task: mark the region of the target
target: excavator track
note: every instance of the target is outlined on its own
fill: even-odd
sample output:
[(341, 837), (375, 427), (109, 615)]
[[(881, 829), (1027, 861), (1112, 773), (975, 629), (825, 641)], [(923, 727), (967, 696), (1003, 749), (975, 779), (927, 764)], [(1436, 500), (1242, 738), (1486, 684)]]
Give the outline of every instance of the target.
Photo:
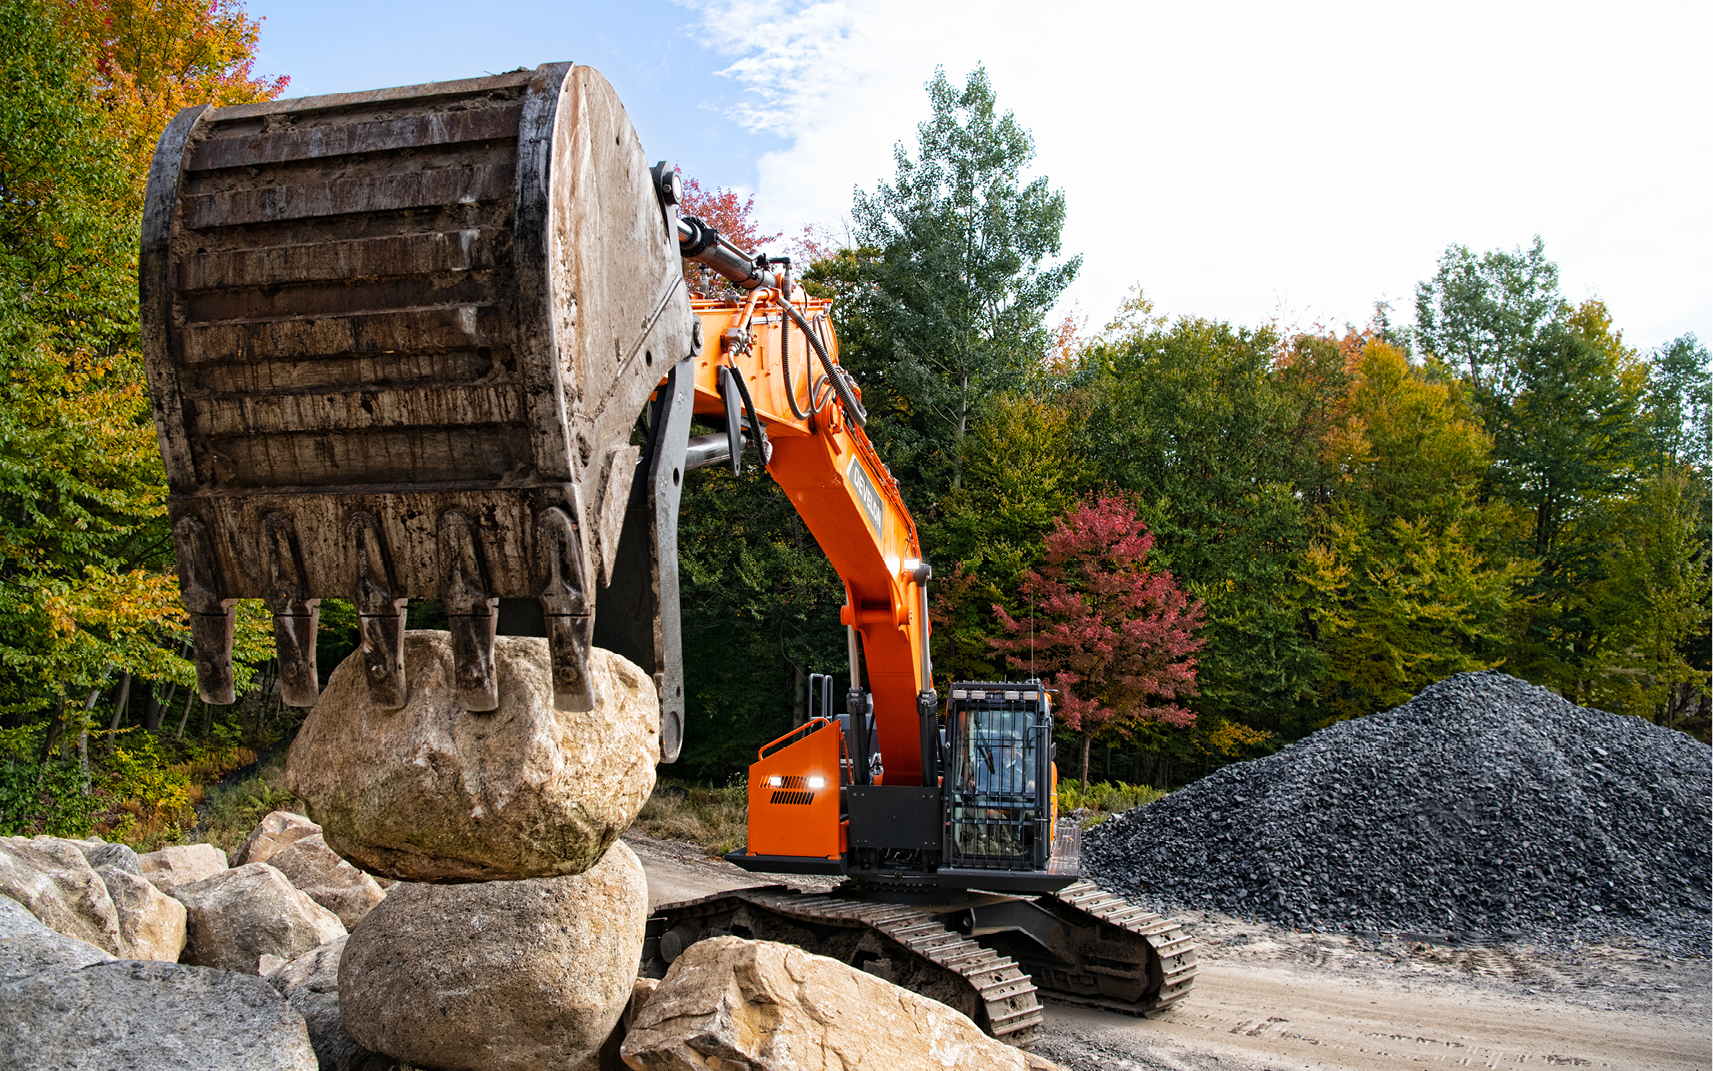
[(729, 933), (790, 944), (851, 964), (962, 1011), (991, 1035), (1021, 1047), (1032, 1042), (1043, 1019), (1039, 996), (1151, 1018), (1168, 1011), (1192, 991), (1197, 969), (1193, 940), (1180, 923), (1127, 902), (1090, 883), (1078, 881), (1057, 892), (1031, 899), (978, 893), (952, 904), (900, 905), (843, 895), (843, 887), (828, 894), (809, 894), (779, 885), (732, 891), (660, 907), (650, 921), (642, 972), (659, 977), (682, 949), (698, 939)]
[[(1197, 960), (1193, 940), (1180, 923), (1129, 903), (1088, 882), (1078, 881), (1040, 900), (1049, 901), (1056, 914), (1085, 918), (1084, 927), (1098, 930), (1082, 972), (1038, 971), (1036, 979), (1054, 999), (1151, 1017), (1163, 1014), (1192, 991), (1197, 971)], [(1116, 942), (1099, 940), (1098, 929), (1112, 927), (1141, 939), (1152, 952), (1152, 963), (1117, 959), (1106, 947)], [(1102, 977), (1120, 982), (1143, 982), (1145, 992), (1142, 1001), (1127, 1000), (1103, 993)], [(1051, 973), (1056, 977), (1042, 978), (1042, 973)]]
[(699, 938), (727, 933), (787, 943), (849, 963), (962, 1011), (992, 1036), (1022, 1048), (1033, 1041), (1043, 1018), (1036, 987), (1015, 961), (945, 926), (930, 908), (853, 899), (836, 895), (803, 893), (784, 886), (768, 886), (724, 893), (660, 907), (651, 921), (643, 955), (643, 973), (658, 972), (688, 944)]

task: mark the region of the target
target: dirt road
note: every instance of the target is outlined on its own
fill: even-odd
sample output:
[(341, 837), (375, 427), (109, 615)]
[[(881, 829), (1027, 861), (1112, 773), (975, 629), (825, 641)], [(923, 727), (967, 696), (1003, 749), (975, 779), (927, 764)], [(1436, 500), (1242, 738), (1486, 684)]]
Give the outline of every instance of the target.
[[(1637, 948), (1608, 947), (1550, 950), (1516, 946), (1460, 949), (1394, 937), (1360, 940), (1339, 935), (1303, 934), (1225, 916), (1199, 914), (1191, 918), (1203, 962), (1195, 992), (1180, 1008), (1158, 1020), (1143, 1020), (1061, 1004), (1048, 1004), (1045, 1028), (1034, 1050), (1074, 1071), (1204, 1071), (1208, 1069), (1375, 1069), (1411, 1066), (1522, 1069), (1569, 1067), (1631, 1071), (1712, 1071), (1708, 962), (1670, 963)], [(765, 882), (687, 844), (626, 835), (648, 872), (651, 906)], [(829, 885), (781, 878), (803, 888)]]
[(1138, 1023), (1091, 1010), (1050, 1005), (1046, 1032), (1035, 1051), (1075, 1071), (1135, 1068), (1231, 1068), (1386, 1069), (1404, 1066), (1496, 1068), (1578, 1067), (1655, 1071), (1709, 1067), (1708, 1019), (1665, 1017), (1655, 1013), (1592, 1009), (1538, 995), (1473, 991), (1469, 985), (1441, 978), (1409, 985), (1372, 980), (1360, 982), (1299, 969), (1213, 963), (1203, 966), (1192, 998), (1164, 1019)]

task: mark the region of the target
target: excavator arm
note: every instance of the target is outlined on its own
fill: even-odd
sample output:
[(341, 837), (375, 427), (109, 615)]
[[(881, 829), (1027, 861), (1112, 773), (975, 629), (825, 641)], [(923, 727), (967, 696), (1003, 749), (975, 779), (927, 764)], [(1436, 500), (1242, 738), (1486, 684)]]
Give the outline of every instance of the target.
[[(734, 427), (744, 442), (764, 451), (766, 468), (791, 501), (844, 582), (847, 599), (840, 618), (853, 634), (852, 685), (865, 681), (874, 706), (877, 750), (885, 757), (888, 782), (922, 784), (921, 709), (936, 710), (928, 650), (929, 627), (925, 612), (928, 573), (916, 529), (895, 482), (863, 431), (859, 391), (843, 379), (826, 302), (807, 298), (793, 286), (795, 301), (785, 300), (787, 281), (779, 277), (771, 287), (758, 286), (739, 301), (694, 300), (707, 344), (693, 364), (694, 412), (699, 420), (727, 430), (702, 449), (728, 454)], [(866, 771), (866, 755), (856, 766)]]

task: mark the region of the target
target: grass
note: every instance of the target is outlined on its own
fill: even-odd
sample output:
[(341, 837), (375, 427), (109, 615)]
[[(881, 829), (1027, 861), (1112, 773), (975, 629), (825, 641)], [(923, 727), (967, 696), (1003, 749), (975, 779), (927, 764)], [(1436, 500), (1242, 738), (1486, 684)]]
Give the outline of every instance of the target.
[(690, 842), (701, 847), (711, 856), (721, 856), (744, 845), (747, 839), (747, 787), (743, 782), (720, 787), (697, 786), (674, 780), (658, 781), (651, 796), (631, 827), (652, 837)]

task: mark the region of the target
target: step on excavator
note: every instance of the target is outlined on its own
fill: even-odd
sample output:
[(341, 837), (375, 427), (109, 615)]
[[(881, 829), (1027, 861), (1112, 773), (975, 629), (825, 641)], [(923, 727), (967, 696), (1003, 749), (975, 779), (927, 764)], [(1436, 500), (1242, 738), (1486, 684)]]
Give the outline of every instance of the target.
[[(694, 940), (725, 933), (788, 942), (857, 966), (961, 1010), (994, 1036), (1026, 1045), (1042, 1020), (1038, 994), (1146, 1015), (1171, 1007), (1194, 985), (1194, 947), (1180, 926), (1078, 880), (1076, 828), (1057, 823), (1051, 693), (1037, 681), (952, 682), (941, 701), (929, 659), (928, 564), (897, 484), (867, 439), (860, 388), (840, 365), (827, 302), (805, 295), (788, 260), (748, 252), (680, 209), (681, 180), (664, 160), (651, 166), (612, 87), (591, 67), (560, 63), (470, 80), (179, 112), (159, 139), (146, 196), (140, 267), (145, 355), (183, 601), (189, 612), (199, 693), (206, 703), (232, 703), (235, 600), (259, 597), (272, 614), (283, 702), (309, 707), (319, 695), (315, 643), (319, 599), (348, 598), (356, 608), (370, 701), (396, 710), (410, 694), (402, 656), (407, 601), (441, 599), (448, 618), (459, 701), (473, 718), (498, 706), (493, 643), (499, 633), (547, 637), (556, 707), (592, 710), (591, 645), (614, 650), (652, 673), (660, 696), (662, 762), (678, 758), (685, 719), (675, 530), (683, 478), (700, 465), (760, 463), (785, 491), (844, 582), (849, 674), (843, 712), (834, 715), (832, 677), (816, 675), (820, 715), (762, 748), (748, 775), (749, 843), (727, 857), (749, 872), (842, 878), (824, 895), (773, 883), (660, 908), (650, 921), (641, 972), (658, 976)], [(729, 280), (725, 298), (690, 292), (686, 260)]]

